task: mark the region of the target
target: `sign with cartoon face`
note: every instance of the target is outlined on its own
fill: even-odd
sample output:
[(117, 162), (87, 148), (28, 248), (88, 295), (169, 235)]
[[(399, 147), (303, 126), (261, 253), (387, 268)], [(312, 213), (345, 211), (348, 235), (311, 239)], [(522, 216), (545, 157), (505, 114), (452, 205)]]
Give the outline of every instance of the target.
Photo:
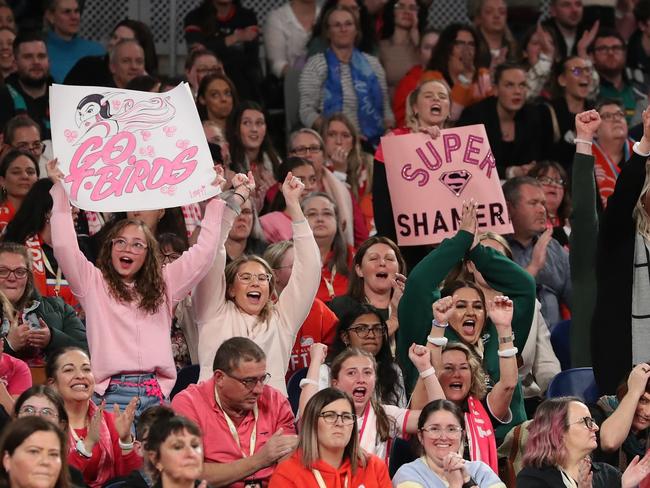
[(150, 210), (179, 206), (204, 200), (219, 193), (219, 189), (211, 184), (215, 177), (212, 159), (192, 95), (187, 84), (183, 83), (167, 93), (151, 93), (113, 88), (52, 85), (50, 93), (50, 111), (54, 153), (64, 174), (64, 186), (73, 204), (85, 210), (114, 212), (119, 211)]
[(505, 235), (513, 232), (491, 149), (483, 124), (443, 130), (438, 138), (434, 139), (423, 133), (384, 136), (381, 141), (399, 245), (413, 245), (436, 244), (458, 232), (463, 201), (474, 199), (478, 204), (478, 224), (480, 233), (489, 230)]

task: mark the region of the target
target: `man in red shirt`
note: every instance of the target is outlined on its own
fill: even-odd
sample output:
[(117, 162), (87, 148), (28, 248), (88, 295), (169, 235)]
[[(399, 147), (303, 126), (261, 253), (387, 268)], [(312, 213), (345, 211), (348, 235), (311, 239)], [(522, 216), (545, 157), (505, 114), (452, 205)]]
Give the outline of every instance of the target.
[(267, 483), (278, 461), (293, 452), (297, 444), (294, 425), (294, 417), (287, 399), (278, 390), (266, 385), (270, 377), (266, 370), (266, 356), (262, 349), (248, 338), (234, 337), (224, 342), (217, 351), (213, 365), (213, 377), (196, 385), (192, 385), (174, 397), (172, 407), (176, 412), (189, 418), (198, 424), (204, 434), (203, 445), (205, 462), (203, 476), (210, 485), (240, 488), (260, 488)]

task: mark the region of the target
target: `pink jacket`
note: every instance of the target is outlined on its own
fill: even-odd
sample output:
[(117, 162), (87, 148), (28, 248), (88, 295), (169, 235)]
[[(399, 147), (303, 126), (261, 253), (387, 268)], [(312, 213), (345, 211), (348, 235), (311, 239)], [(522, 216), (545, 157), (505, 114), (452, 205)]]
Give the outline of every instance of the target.
[(165, 303), (153, 314), (139, 310), (135, 303), (127, 303), (117, 300), (111, 293), (101, 271), (86, 259), (79, 249), (71, 215), (69, 201), (60, 182), (52, 187), (51, 194), (54, 201), (51, 218), (52, 238), (55, 257), (68, 281), (72, 291), (78, 299), (86, 314), (87, 337), (96, 384), (95, 391), (103, 396), (112, 375), (123, 373), (155, 373), (163, 393), (167, 398), (175, 382), (176, 374), (171, 345), (170, 332), (173, 305), (184, 298), (195, 285), (205, 276), (214, 260), (219, 239), (221, 220), (225, 203), (218, 199), (213, 199), (207, 206), (198, 242), (182, 255), (179, 259), (163, 267), (163, 276), (166, 284)]

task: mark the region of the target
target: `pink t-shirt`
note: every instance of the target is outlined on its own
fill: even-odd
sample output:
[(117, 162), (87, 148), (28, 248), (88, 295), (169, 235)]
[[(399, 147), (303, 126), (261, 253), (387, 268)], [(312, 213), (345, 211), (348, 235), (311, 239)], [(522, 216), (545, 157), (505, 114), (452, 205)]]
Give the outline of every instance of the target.
[[(196, 422), (203, 432), (208, 434), (203, 437), (204, 461), (211, 463), (226, 463), (239, 460), (250, 454), (250, 441), (255, 422), (252, 410), (237, 427), (241, 449), (237, 444), (227, 425), (223, 412), (216, 402), (215, 395), (215, 381), (213, 377), (196, 385), (191, 385), (173, 398), (171, 405), (174, 411)], [(255, 447), (253, 453), (258, 452), (278, 429), (282, 428), (284, 434), (295, 434), (294, 417), (289, 403), (282, 393), (269, 386), (265, 386), (258, 400), (258, 415)], [(249, 480), (261, 480), (268, 481), (274, 470), (274, 466), (269, 466), (245, 478)], [(244, 481), (229, 485), (234, 488), (244, 488)]]
[(13, 396), (19, 395), (32, 386), (32, 378), (29, 368), (25, 362), (3, 352), (0, 359), (0, 380), (6, 387), (9, 394)]

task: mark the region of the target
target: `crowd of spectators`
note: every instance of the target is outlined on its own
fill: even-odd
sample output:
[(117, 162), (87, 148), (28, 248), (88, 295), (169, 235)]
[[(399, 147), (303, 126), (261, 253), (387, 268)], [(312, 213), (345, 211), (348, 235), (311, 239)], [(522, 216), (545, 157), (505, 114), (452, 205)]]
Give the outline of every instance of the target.
[[(540, 15), (540, 1), (462, 0), (469, 22), (429, 26), (430, 0), (288, 0), (259, 22), (257, 13), (237, 0), (204, 0), (183, 19), (187, 54), (182, 77), (162, 76), (151, 26), (127, 17), (113, 26), (106, 45), (81, 37), (82, 0), (0, 1), (0, 485), (18, 488), (231, 486), (236, 488), (621, 487), (650, 486), (650, 108), (650, 0), (550, 0), (548, 14)], [(88, 211), (71, 206), (51, 139), (50, 88), (53, 83), (162, 93), (186, 80), (195, 101), (221, 193), (208, 201), (171, 208), (114, 213)], [(399, 246), (392, 204), (403, 196), (391, 191), (381, 137), (419, 133), (436, 141), (445, 129), (483, 124), (514, 231), (507, 235), (481, 231), (477, 202), (463, 201), (453, 236), (434, 246)], [(556, 376), (571, 366), (593, 370), (595, 398), (545, 396)], [(571, 345), (568, 358), (555, 346), (558, 336)], [(278, 108), (283, 108), (284, 124), (276, 124)], [(438, 208), (435, 199), (421, 205)]]

